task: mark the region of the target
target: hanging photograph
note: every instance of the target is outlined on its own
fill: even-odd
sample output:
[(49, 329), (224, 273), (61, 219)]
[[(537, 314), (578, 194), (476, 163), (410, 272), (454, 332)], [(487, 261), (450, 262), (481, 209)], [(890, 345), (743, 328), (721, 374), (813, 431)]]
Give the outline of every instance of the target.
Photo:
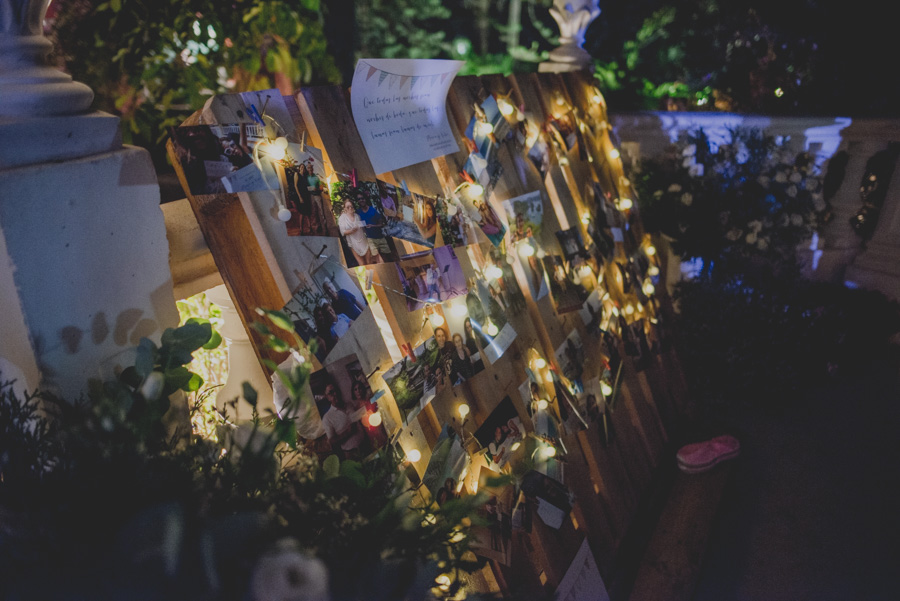
[(526, 495), (538, 501), (536, 514), (548, 526), (557, 530), (561, 528), (566, 517), (571, 510), (574, 502), (574, 497), (563, 484), (552, 478), (533, 469), (524, 475), (522, 480), (521, 489)]
[(388, 437), (380, 418), (379, 409), (373, 398), (372, 391), (364, 377), (354, 376), (347, 366), (359, 366), (358, 359), (354, 354), (310, 375), (310, 385), (321, 419), (327, 442), (333, 452), (343, 459), (361, 460), (387, 443)]
[(467, 293), (466, 280), (458, 259), (452, 247), (443, 246), (435, 249), (405, 256), (395, 265), (406, 300), (408, 312), (414, 311), (422, 308), (427, 304), (439, 303)]
[(458, 498), (463, 487), (463, 480), (469, 468), (470, 458), (462, 444), (458, 435), (449, 425), (445, 425), (432, 451), (431, 457), (422, 478), (422, 482), (431, 494), (433, 500), (441, 506), (448, 501)]
[(478, 491), (485, 493), (488, 497), (487, 501), (478, 513), (487, 525), (473, 525), (470, 531), (474, 539), (471, 548), (476, 554), (507, 566), (511, 564), (512, 546), (512, 513), (516, 498), (514, 484), (503, 479), (497, 471), (482, 466), (478, 475)]
[(506, 396), (476, 431), (474, 435), (480, 444), (486, 451), (485, 458), (489, 468), (498, 471), (504, 468), (507, 464), (513, 451), (512, 447), (523, 440), (525, 433), (523, 424), (510, 397)]
[(561, 314), (581, 309), (583, 304), (590, 294), (580, 283), (576, 283), (573, 278), (573, 273), (566, 269), (564, 260), (561, 256), (554, 254), (547, 254), (543, 259), (543, 265), (549, 276), (550, 290), (557, 312)]
[[(383, 378), (394, 398), (404, 424), (408, 424), (425, 406), (433, 400), (440, 385), (446, 386), (443, 369), (438, 373), (434, 366), (439, 355), (435, 348), (434, 337), (411, 350), (414, 358), (407, 355), (383, 374)], [(428, 352), (428, 360), (425, 359)]]
[(549, 290), (542, 261), (538, 258), (539, 246), (533, 237), (528, 237), (515, 243), (513, 247), (515, 250), (516, 259), (521, 265), (533, 299), (536, 301), (544, 297), (548, 294)]
[(543, 218), (543, 200), (540, 191), (535, 191), (503, 202), (508, 218), (512, 241), (516, 242), (529, 237), (539, 237), (542, 228)]
[(418, 208), (414, 197), (403, 189), (378, 180), (377, 184), (379, 195), (377, 205), (385, 218), (385, 226), (381, 229), (385, 235), (398, 239), (405, 240), (422, 246), (434, 247), (437, 224), (437, 211), (434, 204)]
[(282, 310), (291, 317), (296, 331), (305, 342), (315, 341), (317, 345), (316, 356), (322, 361), (326, 358), (340, 338), (348, 332), (352, 325), (367, 307), (365, 296), (359, 286), (358, 280), (339, 265), (326, 260), (310, 272), (296, 272), (302, 282)]
[[(290, 211), (291, 217), (286, 223), (288, 235), (321, 236), (336, 236), (340, 235), (331, 204), (325, 178), (325, 170), (321, 151), (307, 145), (302, 147), (298, 144), (287, 144), (283, 160), (270, 161), (275, 171), (281, 191), (283, 206)], [(261, 162), (265, 163), (267, 159), (263, 158)]]
[(581, 339), (577, 330), (572, 330), (563, 343), (556, 351), (555, 356), (563, 376), (571, 382), (574, 388), (574, 392), (578, 394), (582, 393), (584, 389), (582, 379), (584, 370), (585, 358), (584, 350)]
[(387, 220), (380, 208), (380, 193), (376, 182), (358, 182), (355, 187), (351, 182), (339, 181), (332, 184), (331, 195), (332, 209), (336, 218), (348, 267), (365, 266), (396, 261), (399, 257), (392, 239), (385, 235), (384, 230)]
[(507, 231), (506, 226), (484, 194), (477, 194), (472, 191), (478, 189), (464, 184), (460, 189), (458, 197), (462, 204), (470, 221), (477, 225), (494, 246), (499, 246), (503, 240)]

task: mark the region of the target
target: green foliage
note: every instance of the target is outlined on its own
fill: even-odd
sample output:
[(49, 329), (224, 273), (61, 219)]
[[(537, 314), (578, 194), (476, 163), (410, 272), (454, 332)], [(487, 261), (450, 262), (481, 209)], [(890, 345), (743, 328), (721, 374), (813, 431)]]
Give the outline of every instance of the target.
[(211, 0), (199, 0), (188, 3), (172, 0), (73, 0), (58, 6), (53, 30), (57, 56), (77, 80), (90, 85), (96, 94), (95, 107), (121, 116), (125, 141), (158, 149), (167, 127), (176, 125), (214, 94), (336, 81), (340, 78), (326, 47), (318, 1), (290, 2), (283, 0), (233, 0), (224, 3)]
[[(294, 422), (271, 414), (240, 425), (220, 422), (220, 445), (198, 437), (179, 442), (169, 438), (160, 420), (166, 404), (159, 395), (175, 386), (193, 387), (180, 370), (190, 363), (190, 355), (213, 338), (209, 324), (194, 319), (179, 328), (165, 331), (160, 345), (142, 340), (135, 363), (113, 382), (94, 382), (89, 395), (71, 405), (45, 394), (18, 398), (9, 383), (0, 384), (0, 515), (5, 523), (0, 542), (0, 583), (17, 599), (119, 598), (170, 599), (273, 597), (273, 577), (271, 557), (280, 557), (280, 570), (294, 573), (319, 560), (329, 570), (306, 573), (314, 580), (299, 582), (300, 594), (328, 584), (333, 599), (421, 599), (457, 595), (462, 572), (480, 566), (469, 551), (469, 529), (484, 498), (477, 495), (439, 507), (431, 505), (409, 486), (398, 451), (388, 446), (363, 463), (330, 456), (322, 463), (299, 442)], [(309, 377), (310, 351), (294, 348), (296, 368), (276, 371), (296, 404)], [(271, 311), (259, 311), (273, 327), (283, 326), (284, 315)], [(445, 589), (434, 588), (439, 573), (451, 578)], [(245, 384), (244, 399), (253, 402), (257, 393)], [(54, 578), (41, 577), (52, 564)]]
[(444, 25), (451, 14), (441, 0), (369, 0), (356, 3), (357, 26), (359, 30), (358, 57), (401, 58), (422, 59), (435, 58), (448, 52), (448, 47)]

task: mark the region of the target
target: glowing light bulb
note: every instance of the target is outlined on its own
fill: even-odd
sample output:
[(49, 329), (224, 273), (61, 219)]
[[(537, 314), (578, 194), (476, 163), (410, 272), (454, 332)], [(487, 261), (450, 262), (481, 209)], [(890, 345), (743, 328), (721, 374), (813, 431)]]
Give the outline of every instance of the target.
[(652, 295), (655, 291), (655, 287), (651, 281), (648, 278), (644, 283), (642, 287), (644, 294), (648, 296)]
[(524, 242), (519, 245), (518, 252), (519, 255), (524, 258), (529, 258), (535, 254), (535, 249), (529, 242)]
[(546, 253), (543, 248), (539, 248), (536, 254), (537, 258), (542, 260), (546, 257)]
[(451, 580), (447, 575), (443, 574), (438, 576), (435, 580), (436, 583), (442, 587), (449, 587)]
[(470, 407), (466, 404), (464, 403), (460, 405), (459, 406), (457, 410), (460, 416), (460, 417), (464, 419), (470, 412)]
[(599, 94), (595, 94), (592, 98), (593, 103), (598, 105), (602, 103), (602, 98)]
[(635, 311), (635, 309), (633, 305), (629, 304), (625, 306), (625, 314), (628, 315), (632, 315)]
[(549, 405), (549, 402), (545, 399), (539, 399), (537, 403), (537, 408), (542, 411), (547, 409)]
[(488, 320), (485, 330), (488, 335), (493, 337), (496, 336), (499, 332), (497, 325), (492, 322), (493, 321)]
[(617, 317), (621, 314), (620, 313), (617, 307), (613, 307), (612, 312), (613, 315)]
[(600, 384), (601, 392), (604, 396), (608, 396), (612, 394), (612, 388), (607, 382), (603, 381), (602, 380)]
[(451, 543), (457, 543), (462, 541), (465, 537), (465, 535), (461, 532), (458, 531), (453, 534), (450, 539), (449, 539)]
[(421, 458), (421, 452), (417, 449), (412, 449), (406, 454), (407, 460), (413, 463), (418, 462)]
[(368, 416), (368, 423), (370, 427), (379, 427), (382, 423), (382, 417), (379, 412), (375, 412)]
[(459, 303), (451, 306), (451, 312), (454, 316), (459, 317), (464, 317), (467, 313), (467, 307), (463, 304)]
[(590, 216), (587, 212), (581, 217), (581, 221), (584, 225), (588, 225), (590, 222)]
[(542, 369), (546, 368), (547, 364), (546, 360), (542, 357), (538, 357), (535, 361), (535, 367), (538, 369)]
[(485, 269), (485, 275), (488, 279), (493, 280), (499, 279), (503, 276), (503, 272), (501, 268), (495, 265), (491, 265)]
[(659, 275), (660, 271), (658, 267), (654, 265), (651, 265), (648, 269), (648, 275), (652, 276), (656, 276)]
[(283, 137), (279, 137), (274, 140), (273, 145), (283, 150), (287, 148), (288, 144), (288, 142), (287, 138)]
[(429, 316), (429, 320), (433, 327), (439, 327), (444, 325), (445, 321), (444, 317), (437, 313), (433, 313)]
[(278, 146), (274, 144), (266, 144), (265, 151), (268, 156), (274, 160), (278, 161), (284, 159), (285, 155), (285, 149)]
[(504, 100), (499, 100), (498, 105), (500, 112), (505, 116), (510, 116), (516, 111), (515, 107), (508, 102)]
[(605, 301), (609, 299), (610, 299), (611, 296), (609, 292), (607, 290), (601, 299), (601, 301)]
[(649, 245), (645, 250), (645, 254), (648, 256), (653, 256), (656, 254), (657, 250), (653, 245)]
[(642, 312), (644, 309), (643, 305), (639, 302), (638, 302), (636, 306), (637, 313), (638, 312)]
[(619, 202), (620, 209), (625, 210), (630, 210), (633, 206), (633, 202), (631, 199), (627, 198), (622, 198)]
[(563, 106), (565, 103), (565, 101), (562, 96), (557, 96), (556, 99), (556, 104), (560, 106)]
[(291, 213), (289, 209), (285, 208), (280, 208), (277, 215), (280, 221), (285, 222), (289, 221), (291, 218)]
[(551, 446), (547, 446), (542, 450), (542, 454), (543, 454), (545, 458), (550, 458), (554, 457), (557, 453), (555, 447)]
[(475, 198), (481, 197), (484, 193), (484, 189), (482, 185), (475, 183), (477, 184), (472, 184), (468, 187), (468, 191), (470, 195), (470, 197)]
[(510, 451), (514, 452), (515, 451), (519, 448), (520, 448), (521, 444), (520, 442), (516, 442), (510, 447)]
[(620, 157), (620, 153), (618, 149), (614, 148), (610, 150), (608, 154), (610, 159), (614, 160), (619, 158)]
[(494, 129), (492, 124), (488, 122), (480, 122), (474, 127), (478, 130), (479, 135), (484, 136), (490, 135)]

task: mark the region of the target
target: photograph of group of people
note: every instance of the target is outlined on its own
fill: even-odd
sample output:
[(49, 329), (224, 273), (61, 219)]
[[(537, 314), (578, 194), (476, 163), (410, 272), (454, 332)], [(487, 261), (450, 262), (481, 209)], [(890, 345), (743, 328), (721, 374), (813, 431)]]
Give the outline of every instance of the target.
[(475, 432), (474, 436), (485, 451), (485, 459), (489, 469), (500, 471), (507, 465), (517, 443), (521, 443), (525, 435), (525, 429), (511, 398), (507, 395), (497, 406)]
[(437, 203), (438, 199), (412, 194), (403, 188), (386, 183), (379, 180), (376, 185), (379, 193), (375, 208), (380, 209), (385, 218), (385, 224), (383, 231), (386, 235), (427, 247), (434, 247), (437, 239), (437, 233), (439, 229)]
[(431, 457), (422, 478), (422, 483), (429, 491), (433, 500), (442, 507), (447, 501), (459, 498), (463, 488), (463, 480), (469, 468), (471, 460), (456, 432), (450, 426), (445, 425), (432, 451)]
[(440, 303), (461, 295), (465, 295), (468, 291), (465, 277), (458, 257), (451, 246), (442, 246), (435, 249), (405, 256), (395, 264), (406, 301), (408, 311), (414, 311), (422, 308), (427, 304)]
[(276, 172), (284, 206), (290, 211), (291, 217), (286, 223), (288, 236), (338, 236), (339, 232), (331, 206), (331, 202), (325, 177), (325, 169), (321, 151), (308, 145), (288, 144), (283, 159), (271, 163)]
[(333, 187), (332, 196), (332, 208), (336, 218), (344, 249), (346, 262), (349, 267), (372, 265), (396, 261), (399, 256), (393, 240), (385, 234), (384, 229), (387, 224), (387, 219), (383, 212), (375, 203), (380, 203), (378, 185), (374, 182), (361, 182), (354, 186), (347, 182), (340, 182)]
[(488, 200), (483, 191), (479, 194), (472, 192), (478, 188), (470, 185), (461, 187), (458, 198), (466, 212), (469, 221), (477, 225), (494, 246), (498, 246), (503, 242), (507, 229), (506, 225)]
[(329, 354), (341, 337), (345, 335), (367, 307), (365, 297), (356, 280), (340, 265), (327, 262), (313, 271), (312, 275), (304, 275), (303, 282), (294, 293), (290, 301), (284, 306), (283, 311), (292, 318), (295, 330), (305, 342), (316, 341), (316, 355), (321, 361)]
[(373, 392), (357, 357), (351, 354), (310, 375), (310, 386), (321, 420), (329, 450), (343, 459), (361, 460), (388, 443), (387, 433), (380, 419), (371, 419), (379, 410)]

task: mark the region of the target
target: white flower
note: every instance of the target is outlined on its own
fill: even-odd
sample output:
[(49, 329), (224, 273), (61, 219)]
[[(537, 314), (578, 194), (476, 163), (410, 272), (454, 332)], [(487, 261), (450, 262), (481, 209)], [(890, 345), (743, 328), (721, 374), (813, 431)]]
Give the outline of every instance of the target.
[(691, 205), (693, 201), (693, 197), (691, 193), (689, 192), (685, 192), (681, 197), (681, 202), (686, 206), (691, 206)]
[(736, 228), (733, 228), (726, 233), (726, 238), (732, 241), (735, 241), (739, 239), (743, 233), (742, 231)]
[(766, 238), (759, 238), (756, 244), (758, 249), (763, 251), (767, 249), (768, 245), (768, 242)]
[(775, 176), (775, 181), (779, 183), (785, 183), (788, 181), (785, 172), (779, 170)]
[(802, 174), (798, 172), (793, 172), (789, 178), (789, 182), (796, 184), (801, 182), (803, 178)]
[(675, 183), (674, 183), (669, 186), (669, 187), (667, 191), (671, 193), (675, 193), (679, 192), (683, 189), (682, 188), (679, 184)]
[(757, 180), (757, 181), (763, 188), (768, 187), (770, 183), (770, 178), (766, 176), (759, 176)]
[(253, 601), (326, 601), (330, 599), (327, 568), (321, 560), (308, 557), (295, 550), (283, 549), (261, 557), (254, 568), (250, 583), (250, 596)]
[(757, 236), (756, 232), (751, 232), (745, 236), (745, 240), (747, 244), (754, 245), (757, 241)]
[(653, 193), (653, 195), (654, 199), (658, 200), (663, 196), (664, 192), (662, 190), (658, 190)]
[(789, 197), (794, 198), (795, 198), (798, 192), (797, 187), (793, 185), (792, 185), (787, 188), (786, 192)]
[(684, 158), (682, 165), (683, 167), (688, 168), (692, 167), (697, 164), (696, 163), (695, 157), (691, 156)]
[(757, 220), (752, 221), (748, 223), (748, 228), (753, 232), (759, 232), (762, 228), (763, 225), (761, 221)]
[(693, 157), (696, 153), (696, 144), (692, 144), (685, 147), (682, 152), (682, 157)]
[(803, 223), (803, 219), (802, 215), (798, 214), (792, 214), (790, 217), (790, 221), (793, 226), (798, 227), (802, 225)]
[(702, 177), (704, 174), (704, 166), (701, 162), (690, 167), (689, 172), (690, 177)]
[(735, 159), (738, 164), (745, 164), (749, 160), (750, 156), (749, 151), (742, 142), (739, 146), (735, 156)]

